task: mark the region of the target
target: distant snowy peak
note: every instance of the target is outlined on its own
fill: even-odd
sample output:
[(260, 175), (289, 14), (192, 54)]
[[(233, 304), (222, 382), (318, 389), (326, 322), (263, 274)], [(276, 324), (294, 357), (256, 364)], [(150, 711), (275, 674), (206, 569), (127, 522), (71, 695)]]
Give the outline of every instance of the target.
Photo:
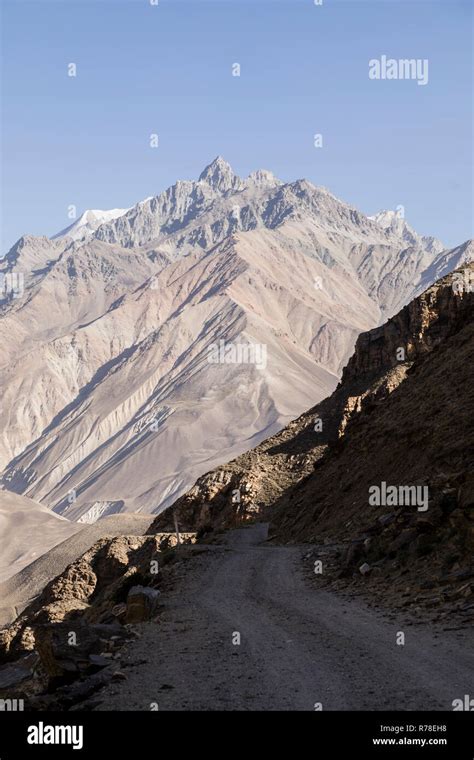
[(395, 210), (382, 210), (375, 214), (368, 217), (381, 226), (385, 229), (394, 225), (397, 225), (400, 221), (404, 224), (404, 217), (401, 211)]
[(386, 231), (393, 233), (399, 236), (410, 245), (418, 245), (428, 252), (433, 254), (437, 254), (446, 249), (444, 244), (439, 240), (431, 236), (420, 236), (405, 220), (402, 209), (398, 210), (383, 210), (368, 218), (380, 226)]
[(75, 222), (52, 237), (52, 239), (65, 237), (69, 237), (76, 241), (84, 240), (91, 236), (97, 230), (100, 225), (113, 221), (129, 211), (129, 209), (113, 209), (109, 210), (89, 209), (84, 212)]
[(411, 244), (416, 244), (420, 239), (417, 234), (406, 222), (402, 211), (394, 210), (383, 210), (372, 216), (367, 217), (374, 221), (386, 231), (392, 232), (398, 235)]

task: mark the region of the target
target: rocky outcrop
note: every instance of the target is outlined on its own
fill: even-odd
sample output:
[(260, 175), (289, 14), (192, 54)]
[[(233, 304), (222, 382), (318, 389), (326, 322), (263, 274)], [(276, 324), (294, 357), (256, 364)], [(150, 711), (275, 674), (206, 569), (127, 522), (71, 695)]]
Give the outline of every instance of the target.
[(354, 352), (342, 374), (341, 385), (345, 385), (362, 375), (378, 374), (397, 366), (404, 362), (412, 362), (435, 347), (452, 334), (460, 330), (467, 322), (472, 321), (472, 314), (474, 295), (474, 269), (473, 265), (466, 265), (457, 271), (441, 279), (406, 306), (397, 314), (380, 327), (361, 334), (356, 341)]
[(157, 577), (152, 574), (152, 563), (156, 562), (159, 568), (160, 550), (160, 539), (156, 536), (122, 536), (111, 539), (101, 539), (76, 561), (69, 565), (63, 573), (46, 585), (39, 597), (30, 604), (12, 625), (0, 630), (0, 654), (4, 658), (12, 658), (25, 651), (36, 649), (36, 632), (42, 626), (80, 620), (84, 623), (111, 623), (117, 618), (116, 608), (119, 603), (125, 603), (130, 587), (144, 581), (155, 582)]
[(82, 620), (77, 621), (39, 625), (35, 626), (35, 650), (38, 654), (40, 662), (50, 681), (61, 683), (74, 680), (82, 675), (89, 675), (103, 667), (110, 665), (111, 660), (123, 644), (133, 637), (133, 633), (119, 624), (99, 624), (91, 625)]
[[(172, 568), (173, 550), (177, 541), (177, 536), (157, 534), (152, 536), (123, 536), (101, 539), (46, 586), (43, 591), (10, 626), (0, 630), (0, 697), (27, 699), (30, 707), (64, 709), (98, 689), (116, 675), (123, 645), (136, 635), (136, 625), (157, 620), (160, 608), (160, 588)], [(196, 536), (182, 533), (180, 537), (182, 555), (188, 545), (195, 541)]]
[[(274, 537), (286, 541), (311, 541), (328, 544), (324, 551), (326, 571), (317, 582), (365, 590), (372, 598), (420, 610), (428, 608), (433, 615), (444, 617), (455, 614), (465, 619), (473, 619), (474, 495), (472, 473), (474, 458), (474, 395), (470, 373), (474, 358), (474, 293), (468, 289), (458, 291), (459, 272), (439, 282), (394, 320), (399, 329), (395, 341), (392, 328), (360, 337), (357, 353), (343, 377), (341, 386), (390, 363), (400, 337), (410, 348), (410, 359), (388, 394), (366, 393), (350, 399), (345, 411), (345, 427), (339, 440), (316, 465), (314, 473), (283, 495), (272, 511)], [(394, 501), (370, 502), (371, 490), (385, 484), (397, 489), (420, 489), (424, 499), (407, 505), (397, 496)], [(461, 271), (465, 282), (474, 269), (472, 265)], [(395, 367), (385, 375), (393, 383)]]

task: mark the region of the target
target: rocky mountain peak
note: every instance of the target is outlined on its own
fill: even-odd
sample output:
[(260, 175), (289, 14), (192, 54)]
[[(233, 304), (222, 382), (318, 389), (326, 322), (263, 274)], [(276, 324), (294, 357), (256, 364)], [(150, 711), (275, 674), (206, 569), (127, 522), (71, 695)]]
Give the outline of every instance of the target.
[(241, 184), (241, 180), (233, 171), (231, 167), (221, 156), (217, 156), (203, 171), (199, 177), (199, 182), (205, 182), (211, 186), (214, 190), (223, 193), (237, 189)]

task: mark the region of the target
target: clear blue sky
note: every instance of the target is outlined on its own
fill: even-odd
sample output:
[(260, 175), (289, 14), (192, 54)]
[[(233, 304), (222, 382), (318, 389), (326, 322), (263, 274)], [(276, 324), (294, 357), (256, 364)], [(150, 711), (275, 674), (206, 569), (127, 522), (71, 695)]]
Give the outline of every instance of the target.
[[(311, 0), (160, 0), (157, 8), (145, 0), (3, 0), (3, 202), (3, 254), (22, 233), (51, 234), (68, 225), (67, 206), (74, 203), (78, 209), (126, 207), (167, 187), (179, 178), (194, 178), (219, 153), (243, 176), (257, 168), (268, 168), (285, 180), (307, 177), (368, 214), (403, 204), (407, 221), (423, 234), (434, 234), (452, 246), (472, 236), (472, 6), (471, 0), (348, 0), (325, 0), (320, 8)], [(371, 81), (368, 76), (368, 60), (382, 56), (429, 59), (429, 84), (423, 87), (415, 81)], [(149, 148), (149, 134), (159, 133), (160, 148)], [(67, 77), (67, 63), (77, 63), (77, 78)], [(323, 133), (323, 149), (313, 147), (313, 134)], [(241, 78), (231, 76), (231, 65), (241, 64)]]

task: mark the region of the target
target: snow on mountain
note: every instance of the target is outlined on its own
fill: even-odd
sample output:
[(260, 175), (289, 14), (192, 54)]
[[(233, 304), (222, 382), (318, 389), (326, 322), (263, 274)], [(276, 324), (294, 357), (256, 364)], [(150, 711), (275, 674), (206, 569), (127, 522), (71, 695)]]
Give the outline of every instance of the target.
[(66, 228), (54, 235), (52, 239), (62, 238), (67, 236), (76, 241), (81, 241), (91, 236), (101, 224), (110, 222), (126, 213), (130, 209), (117, 209), (105, 210), (91, 209), (85, 211), (76, 221)]
[(385, 231), (389, 231), (399, 235), (404, 240), (411, 245), (418, 245), (425, 250), (434, 254), (439, 253), (445, 249), (445, 247), (442, 242), (435, 238), (430, 236), (419, 236), (412, 227), (408, 225), (404, 218), (403, 211), (401, 208), (397, 211), (391, 210), (383, 210), (372, 216), (367, 217), (374, 221), (382, 227)]

